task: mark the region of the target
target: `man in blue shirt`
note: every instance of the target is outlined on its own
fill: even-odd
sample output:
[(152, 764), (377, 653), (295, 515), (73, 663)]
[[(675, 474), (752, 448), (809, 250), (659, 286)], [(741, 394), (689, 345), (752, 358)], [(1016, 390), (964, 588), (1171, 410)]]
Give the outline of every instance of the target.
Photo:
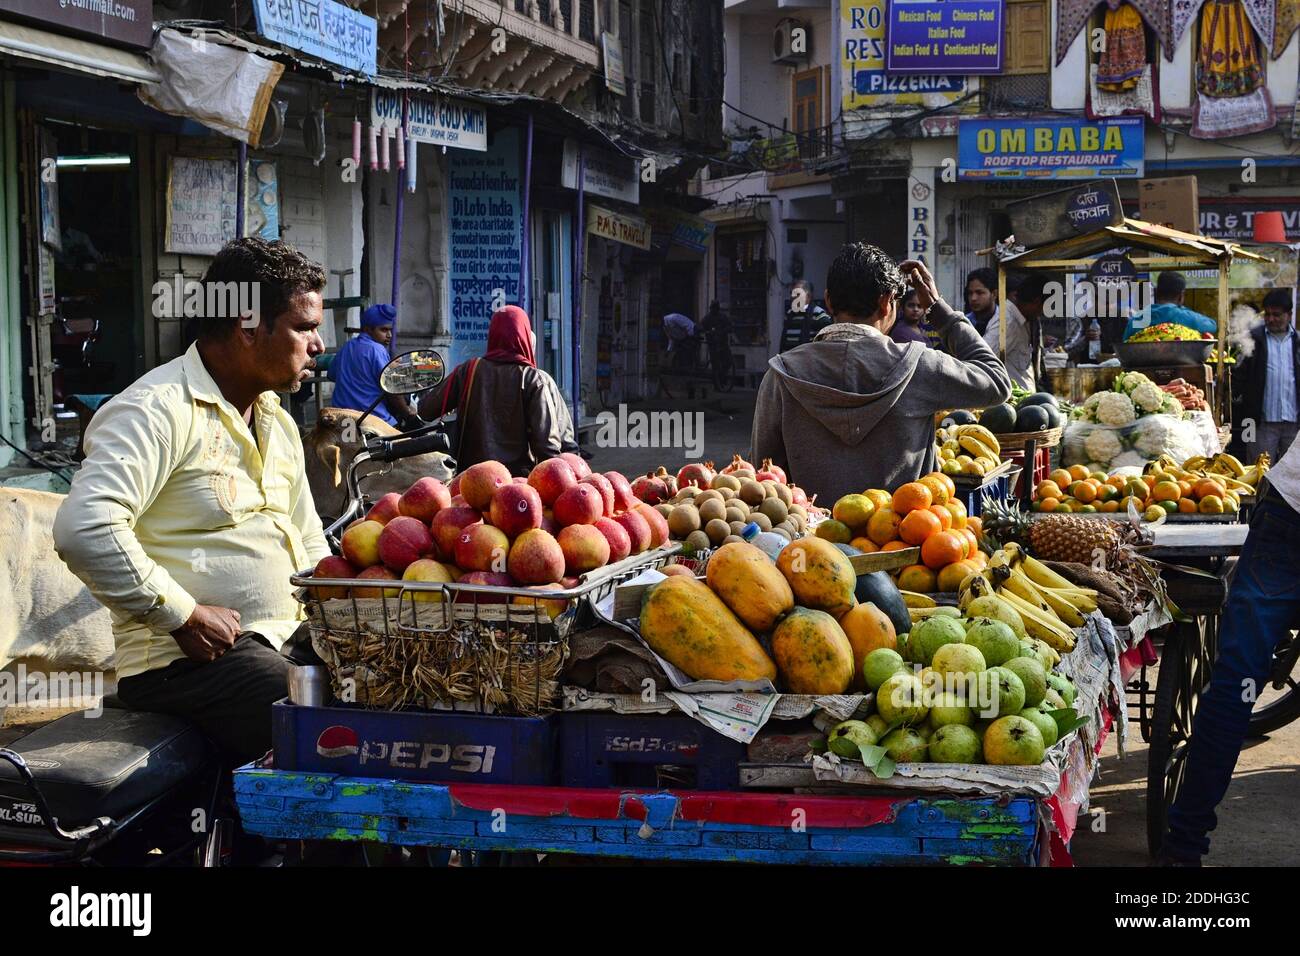
[(1186, 280), (1182, 273), (1167, 271), (1159, 274), (1154, 292), (1154, 304), (1149, 311), (1149, 319), (1146, 310), (1132, 314), (1124, 330), (1124, 341), (1128, 341), (1135, 334), (1149, 327), (1167, 323), (1182, 325), (1199, 333), (1216, 333), (1217, 321), (1183, 306)]
[[(387, 304), (375, 304), (362, 314), (360, 334), (344, 344), (330, 365), (329, 377), (335, 384), (331, 404), (336, 407), (363, 411), (383, 395), (379, 385), (380, 373), (390, 360), (389, 347), (392, 340), (396, 314), (395, 308)], [(387, 396), (375, 408), (372, 414), (394, 426), (408, 426), (419, 422), (403, 396)]]
[(1253, 351), (1242, 358), (1232, 372), (1234, 396), (1234, 429), (1238, 445), (1252, 461), (1266, 451), (1275, 465), (1294, 440), (1300, 427), (1300, 337), (1293, 326), (1291, 289), (1273, 289), (1263, 298), (1264, 324), (1252, 330)]

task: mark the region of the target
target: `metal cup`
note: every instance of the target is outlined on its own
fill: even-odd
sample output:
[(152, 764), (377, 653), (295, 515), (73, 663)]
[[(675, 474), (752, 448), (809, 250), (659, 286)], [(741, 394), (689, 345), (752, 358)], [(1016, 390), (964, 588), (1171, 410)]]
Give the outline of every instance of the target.
[(323, 707), (328, 703), (329, 687), (328, 675), (325, 667), (317, 665), (291, 667), (288, 676), (288, 699), (297, 706), (314, 707)]

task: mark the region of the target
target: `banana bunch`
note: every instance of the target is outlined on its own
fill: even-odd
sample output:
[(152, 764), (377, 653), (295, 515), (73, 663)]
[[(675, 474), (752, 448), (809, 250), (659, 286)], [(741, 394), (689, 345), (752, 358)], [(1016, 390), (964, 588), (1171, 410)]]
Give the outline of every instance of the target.
[(932, 617), (940, 617), (944, 616), (956, 618), (962, 618), (962, 613), (957, 607), (949, 606), (937, 606), (926, 608), (909, 608), (909, 616), (914, 624)]
[(1164, 454), (1149, 466), (1158, 474), (1168, 474), (1176, 478), (1192, 481), (1207, 477), (1221, 481), (1227, 490), (1247, 494), (1253, 493), (1270, 468), (1270, 459), (1267, 453), (1262, 453), (1252, 465), (1246, 467), (1235, 456), (1225, 453), (1221, 453), (1211, 458), (1201, 455), (1191, 456), (1180, 465)]
[(900, 589), (900, 593), (903, 598), (905, 605), (910, 609), (928, 609), (937, 607), (937, 603), (931, 596), (924, 594), (907, 590)]
[(984, 476), (999, 466), (1001, 449), (999, 441), (993, 433), (983, 426), (976, 424), (965, 424), (942, 428), (937, 431), (939, 455), (942, 470), (947, 474), (972, 474)]
[(995, 617), (1015, 626), (1005, 615), (1004, 605), (1018, 616), (1025, 635), (1043, 641), (1058, 652), (1068, 653), (1075, 646), (1072, 628), (1084, 626), (1084, 615), (1096, 609), (1096, 591), (1077, 587), (1012, 543), (994, 553), (984, 573), (970, 575), (962, 584), (959, 593), (959, 605), (969, 614)]

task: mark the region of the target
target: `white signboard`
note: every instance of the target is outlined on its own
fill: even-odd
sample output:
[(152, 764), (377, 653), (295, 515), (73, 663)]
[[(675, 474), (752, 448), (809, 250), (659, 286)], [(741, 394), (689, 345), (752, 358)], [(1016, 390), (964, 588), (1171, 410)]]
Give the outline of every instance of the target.
[[(464, 101), (432, 94), (407, 94), (407, 134), (409, 138), (419, 142), (476, 151), (487, 151), (487, 117), (485, 108)], [(402, 92), (375, 88), (371, 104), (371, 125), (396, 132), (402, 121)]]
[(620, 96), (626, 95), (626, 85), (624, 67), (621, 47), (617, 37), (605, 31), (602, 35), (602, 41), (605, 72), (605, 82), (608, 89)]
[(236, 163), (232, 160), (172, 156), (166, 204), (165, 252), (198, 255), (215, 255), (225, 243), (234, 238), (237, 200)]
[[(632, 158), (589, 147), (583, 149), (584, 165), (583, 183), (585, 192), (634, 204), (640, 201), (639, 184), (636, 161)], [(566, 139), (564, 143), (562, 170), (562, 186), (575, 190), (578, 185), (578, 144), (573, 139)]]

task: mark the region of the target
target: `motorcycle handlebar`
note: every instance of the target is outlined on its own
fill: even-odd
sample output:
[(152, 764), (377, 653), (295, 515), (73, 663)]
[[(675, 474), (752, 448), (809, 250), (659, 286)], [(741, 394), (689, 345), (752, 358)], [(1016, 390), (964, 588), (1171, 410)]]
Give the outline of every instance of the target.
[(371, 455), (372, 460), (390, 462), (431, 452), (441, 452), (446, 453), (450, 451), (450, 442), (446, 434), (440, 430), (422, 433), (415, 433), (415, 437), (407, 436), (386, 440)]

